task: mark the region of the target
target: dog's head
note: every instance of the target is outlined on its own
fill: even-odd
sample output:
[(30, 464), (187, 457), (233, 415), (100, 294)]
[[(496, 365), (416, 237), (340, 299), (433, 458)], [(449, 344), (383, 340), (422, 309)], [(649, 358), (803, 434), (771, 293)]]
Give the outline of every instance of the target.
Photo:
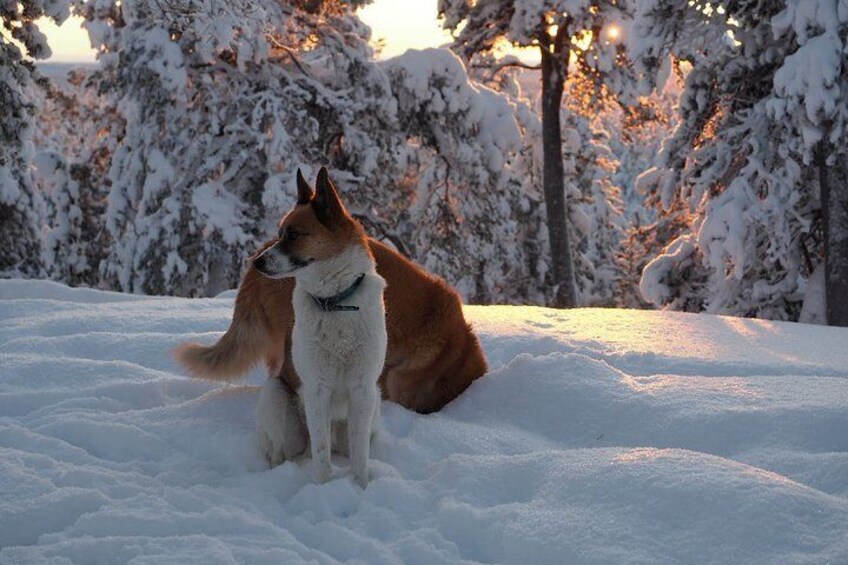
[(332, 258), (354, 243), (364, 241), (364, 235), (360, 226), (349, 214), (342, 203), (325, 166), (318, 173), (314, 191), (298, 168), (297, 175), (297, 204), (280, 220), (277, 240), (253, 259), (253, 265), (260, 273), (271, 278), (281, 278), (294, 276), (298, 270), (318, 261)]

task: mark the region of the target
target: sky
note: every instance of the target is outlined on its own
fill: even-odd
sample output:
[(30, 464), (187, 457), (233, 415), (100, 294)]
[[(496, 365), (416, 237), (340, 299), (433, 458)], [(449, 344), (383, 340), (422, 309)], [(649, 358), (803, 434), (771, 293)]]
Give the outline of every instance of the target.
[[(384, 46), (381, 54), (381, 58), (388, 58), (402, 53), (410, 48), (437, 47), (450, 41), (450, 35), (442, 29), (440, 23), (437, 19), (436, 0), (399, 1), (395, 0), (375, 0), (372, 4), (359, 11), (360, 18), (372, 28), (372, 41), (382, 40)], [(80, 27), (81, 19), (71, 18), (59, 28), (46, 19), (39, 22), (40, 29), (47, 35), (49, 44), (53, 51), (53, 55), (49, 60), (53, 62), (94, 62), (96, 53), (90, 46), (86, 33)]]

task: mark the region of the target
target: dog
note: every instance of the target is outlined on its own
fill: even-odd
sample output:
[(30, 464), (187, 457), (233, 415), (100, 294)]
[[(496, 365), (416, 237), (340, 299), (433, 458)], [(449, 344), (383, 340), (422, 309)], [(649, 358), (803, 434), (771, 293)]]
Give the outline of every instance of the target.
[[(280, 222), (278, 240), (253, 259), (253, 265), (261, 274), (271, 279), (295, 278), (292, 301), (295, 320), (291, 337), (291, 354), (294, 367), (301, 381), (299, 396), (303, 406), (310, 443), (316, 482), (324, 483), (332, 476), (331, 453), (333, 423), (346, 427), (351, 470), (355, 480), (362, 488), (368, 483), (368, 461), (370, 441), (379, 420), (378, 380), (383, 368), (387, 346), (387, 337), (383, 296), (386, 281), (379, 276), (362, 227), (347, 213), (325, 169), (319, 171), (314, 192), (298, 170), (297, 174), (298, 194), (297, 204)], [(260, 403), (258, 422), (269, 410)]]
[[(387, 348), (378, 383), (382, 397), (422, 414), (438, 411), (486, 373), (487, 363), (477, 337), (464, 318), (460, 296), (445, 281), (428, 273), (397, 252), (374, 239), (365, 238), (365, 245), (376, 263), (376, 273), (386, 281), (384, 296)], [(297, 323), (295, 289), (293, 278), (270, 278), (261, 273), (260, 268), (270, 269), (271, 256), (264, 255), (266, 251), (282, 244), (279, 237), (264, 243), (253, 257), (239, 287), (232, 322), (222, 337), (212, 347), (188, 342), (175, 349), (176, 359), (193, 377), (219, 381), (233, 381), (264, 359), (270, 377), (260, 392), (257, 414), (260, 442), (272, 465), (277, 465), (304, 452), (308, 443), (307, 426), (302, 410), (303, 382), (293, 354), (293, 336)], [(337, 255), (349, 240), (344, 229), (333, 230), (321, 223), (323, 211), (316, 211), (318, 193), (328, 193), (331, 183), (325, 170), (319, 174), (314, 198), (306, 201), (312, 187), (298, 174), (298, 203), (280, 226), (285, 227), (294, 220), (293, 213), (322, 229), (322, 244), (308, 243), (313, 233), (288, 243), (299, 262)], [(331, 319), (338, 320), (339, 316), (351, 312), (336, 312)], [(347, 224), (349, 215), (339, 203)], [(341, 300), (340, 305), (355, 305)]]

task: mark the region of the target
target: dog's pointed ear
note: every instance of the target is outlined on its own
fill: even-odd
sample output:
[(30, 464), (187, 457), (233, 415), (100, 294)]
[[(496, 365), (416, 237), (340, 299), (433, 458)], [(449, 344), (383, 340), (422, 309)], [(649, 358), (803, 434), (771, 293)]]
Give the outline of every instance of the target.
[(337, 191), (329, 177), (326, 167), (321, 167), (317, 175), (315, 197), (312, 202), (314, 210), (319, 220), (326, 226), (331, 227), (335, 225), (343, 218), (346, 213)]
[(314, 191), (304, 177), (299, 167), (297, 170), (297, 204), (307, 204), (314, 198)]

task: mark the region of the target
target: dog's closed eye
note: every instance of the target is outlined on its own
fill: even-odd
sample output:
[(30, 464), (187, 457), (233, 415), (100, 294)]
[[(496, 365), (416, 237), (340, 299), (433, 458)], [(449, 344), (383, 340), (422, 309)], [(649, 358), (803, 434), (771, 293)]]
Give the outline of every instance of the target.
[(279, 239), (286, 241), (295, 241), (298, 237), (309, 234), (305, 233), (299, 232), (291, 228), (285, 228), (281, 229), (278, 235)]

